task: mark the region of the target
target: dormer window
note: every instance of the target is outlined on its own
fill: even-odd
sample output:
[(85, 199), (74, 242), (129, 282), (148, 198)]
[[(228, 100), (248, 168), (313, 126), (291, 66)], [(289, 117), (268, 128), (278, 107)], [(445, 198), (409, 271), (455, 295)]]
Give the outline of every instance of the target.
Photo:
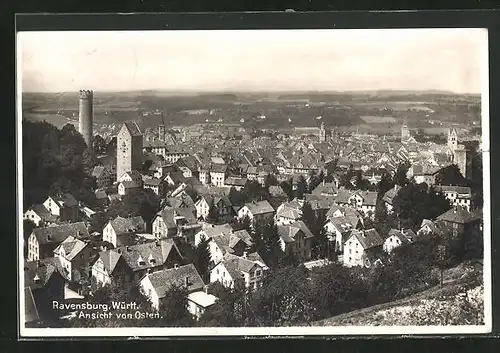
[(35, 274), (34, 280), (35, 282), (39, 282), (40, 280), (40, 276), (39, 278), (38, 274)]
[(145, 261), (143, 260), (141, 256), (140, 255), (137, 261), (137, 262), (139, 266), (143, 266), (145, 265)]

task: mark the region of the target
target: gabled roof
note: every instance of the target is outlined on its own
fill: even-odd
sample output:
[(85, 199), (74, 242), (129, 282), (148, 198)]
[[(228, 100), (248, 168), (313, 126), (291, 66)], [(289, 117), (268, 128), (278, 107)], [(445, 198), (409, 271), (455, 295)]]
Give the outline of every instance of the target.
[[(130, 268), (133, 270), (140, 270), (159, 266), (164, 264), (172, 253), (177, 253), (181, 258), (182, 256), (176, 245), (172, 239), (162, 239), (155, 242), (150, 242), (117, 248), (117, 250)], [(142, 258), (143, 263), (138, 262)]]
[(295, 241), (295, 238), (299, 232), (303, 233), (305, 239), (312, 238), (313, 235), (303, 221), (297, 221), (293, 223), (288, 225), (281, 225), (277, 226), (278, 230), (278, 233), (282, 239), (286, 243), (290, 243)]
[(335, 187), (335, 183), (331, 182), (332, 183), (322, 183), (317, 186), (312, 192), (314, 194), (319, 195), (323, 194), (332, 195), (336, 195), (338, 190), (336, 186)]
[(245, 205), (250, 211), (253, 215), (263, 214), (270, 213), (274, 212), (274, 208), (271, 206), (267, 200), (262, 200), (264, 201), (259, 201), (255, 202), (247, 203)]
[(269, 191), (270, 195), (275, 196), (286, 196), (286, 194), (281, 187), (282, 186), (277, 186), (271, 185), (273, 186), (269, 186)]
[(351, 222), (347, 217), (332, 217), (331, 219), (330, 217), (330, 222), (339, 232), (343, 233), (347, 233), (351, 231), (354, 227), (354, 226)]
[(224, 183), (225, 185), (232, 186), (237, 186), (244, 187), (247, 183), (248, 179), (247, 178), (237, 177), (227, 177)]
[(52, 277), (59, 275), (62, 280), (64, 280), (64, 271), (61, 264), (59, 259), (55, 257), (49, 257), (40, 260), (38, 264), (37, 261), (25, 262), (24, 269), (24, 274), (25, 286), (29, 286), (33, 289), (41, 288), (45, 287)]
[(39, 244), (60, 243), (65, 240), (68, 236), (72, 235), (78, 238), (89, 237), (88, 230), (83, 222), (78, 222), (76, 223), (65, 224), (41, 228), (35, 228), (33, 232), (38, 241)]
[(135, 122), (127, 122), (123, 123), (129, 132), (132, 136), (142, 136), (142, 133), (137, 123)]
[(401, 186), (400, 186), (396, 184), (394, 187), (386, 192), (383, 197), (382, 200), (392, 205), (394, 197), (396, 196), (401, 189)]
[(437, 220), (447, 222), (453, 223), (464, 224), (472, 222), (480, 219), (480, 217), (476, 214), (468, 211), (464, 208), (457, 206), (452, 208), (438, 217), (437, 216)]
[(110, 276), (113, 272), (118, 262), (121, 257), (120, 253), (113, 249), (114, 250), (110, 250), (102, 251), (99, 254), (99, 258), (102, 260), (104, 267), (107, 271)]
[(213, 237), (218, 236), (222, 234), (229, 234), (233, 232), (233, 228), (228, 224), (227, 223), (225, 224), (213, 226), (207, 226), (203, 227), (202, 231), (204, 232), (207, 238), (207, 240)]
[(259, 265), (255, 262), (247, 258), (245, 258), (228, 253), (224, 255), (223, 262), (226, 268), (232, 268), (238, 272), (249, 273), (252, 268), (256, 265)]
[(297, 220), (301, 218), (302, 214), (301, 206), (296, 202), (292, 201), (292, 202), (285, 203), (281, 205), (277, 208), (276, 217), (283, 217), (285, 218)]
[(42, 220), (46, 221), (53, 222), (57, 221), (57, 216), (50, 213), (47, 209), (43, 204), (37, 204), (32, 206), (28, 209), (34, 211)]
[(202, 279), (193, 264), (187, 264), (189, 265), (180, 266), (176, 268), (160, 270), (147, 275), (159, 298), (163, 298), (168, 290), (173, 286), (185, 286), (186, 277), (188, 279), (188, 284), (187, 288), (189, 292), (193, 292), (201, 290), (205, 287)]
[(78, 202), (72, 195), (68, 193), (63, 193), (65, 194), (56, 195), (51, 197), (58, 205), (60, 207), (73, 207), (78, 206)]
[(125, 189), (141, 188), (139, 187), (141, 187), (140, 183), (139, 183), (135, 181), (123, 181), (119, 183), (122, 184)]
[(223, 164), (212, 164), (210, 168), (210, 172), (217, 173), (226, 173), (227, 169), (227, 165)]
[(143, 180), (145, 186), (159, 186), (163, 181), (163, 180), (156, 178), (147, 178)]
[(145, 223), (141, 216), (132, 217), (128, 218), (124, 218), (119, 216), (109, 222), (117, 235), (126, 234), (124, 233), (145, 232)]
[(389, 238), (393, 236), (397, 237), (401, 242), (403, 244), (407, 244), (411, 242), (412, 241), (410, 237), (409, 237), (400, 230), (395, 229), (391, 229), (388, 234), (388, 238)]
[(89, 243), (83, 242), (83, 241), (72, 236), (68, 236), (54, 251), (55, 254), (60, 254), (62, 249), (64, 249), (64, 258), (70, 261), (74, 259)]
[(371, 229), (367, 230), (353, 230), (350, 237), (356, 237), (356, 238), (364, 249), (367, 250), (379, 246), (383, 245), (384, 241), (375, 229)]
[(176, 224), (174, 218), (174, 209), (172, 208), (164, 208), (162, 211), (158, 212), (155, 218), (160, 217), (163, 221), (167, 228), (167, 229), (171, 229), (176, 228)]

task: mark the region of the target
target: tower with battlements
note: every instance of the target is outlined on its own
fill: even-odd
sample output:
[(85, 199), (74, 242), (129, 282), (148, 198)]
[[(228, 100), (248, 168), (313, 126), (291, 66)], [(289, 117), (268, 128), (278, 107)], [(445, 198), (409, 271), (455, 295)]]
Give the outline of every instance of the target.
[(87, 145), (87, 147), (92, 148), (93, 134), (93, 91), (89, 90), (79, 90), (79, 132), (83, 137)]

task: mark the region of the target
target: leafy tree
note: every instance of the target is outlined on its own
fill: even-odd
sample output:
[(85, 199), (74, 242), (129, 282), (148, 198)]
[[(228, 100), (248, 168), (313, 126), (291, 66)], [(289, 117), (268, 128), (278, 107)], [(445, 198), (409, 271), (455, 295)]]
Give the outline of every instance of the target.
[(456, 164), (453, 164), (448, 166), (441, 169), (437, 172), (435, 180), (437, 185), (449, 185), (466, 186), (467, 182), (465, 178), (461, 174), (460, 170)]
[(99, 162), (95, 153), (93, 149), (91, 148), (86, 148), (84, 152), (83, 153), (83, 165), (87, 174), (90, 174), (95, 166), (99, 165)]
[(233, 187), (231, 187), (229, 193), (228, 197), (231, 202), (232, 205), (236, 205), (240, 206), (244, 204), (246, 200), (245, 199), (241, 192), (237, 190)]
[(291, 266), (278, 269), (265, 278), (263, 286), (260, 290), (255, 293), (255, 299), (253, 307), (253, 311), (261, 324), (266, 326), (281, 325), (290, 325), (300, 322), (310, 322), (314, 315), (314, 308), (311, 303), (310, 289), (307, 270), (302, 266)]
[(201, 240), (196, 249), (196, 255), (194, 264), (198, 272), (202, 278), (205, 283), (209, 282), (210, 273), (210, 269), (212, 261), (211, 256), (209, 249), (209, 240), (205, 240), (203, 236)]
[(262, 185), (255, 180), (252, 180), (247, 182), (245, 186), (241, 191), (241, 193), (243, 197), (244, 202), (246, 203), (254, 201), (261, 201), (267, 198), (268, 196), (268, 191), (262, 187)]
[(213, 199), (212, 199), (209, 206), (208, 221), (211, 223), (217, 223), (219, 219), (219, 212), (217, 208), (214, 203)]
[(304, 202), (302, 208), (302, 220), (307, 227), (311, 230), (315, 228), (317, 220), (316, 221), (316, 216), (309, 202)]
[(90, 231), (91, 233), (96, 232), (98, 232), (102, 234), (103, 230), (106, 225), (108, 221), (108, 218), (106, 212), (97, 212), (91, 216), (90, 219)]
[(355, 275), (354, 271), (346, 271), (340, 264), (334, 263), (330, 265), (312, 270), (311, 283), (312, 290), (311, 299), (316, 310), (316, 316), (321, 318), (335, 315), (355, 309), (364, 306), (368, 293), (359, 276)]
[(398, 194), (394, 198), (394, 210), (401, 221), (402, 227), (415, 229), (420, 225), (423, 219), (427, 216), (429, 204), (428, 203), (429, 199), (426, 186), (412, 184), (408, 184), (400, 190)]
[(329, 244), (326, 230), (324, 226), (326, 222), (326, 217), (321, 216), (318, 217), (312, 230), (314, 236), (313, 241), (313, 247), (312, 249), (313, 257), (318, 258), (327, 258), (329, 254), (328, 252), (329, 248)]
[(303, 175), (300, 175), (297, 182), (295, 193), (295, 197), (302, 199), (304, 198), (304, 194), (307, 192), (307, 188), (308, 189), (306, 180)]
[(161, 301), (159, 310), (162, 317), (162, 324), (169, 327), (175, 327), (192, 326), (193, 322), (194, 322), (192, 317), (188, 310), (188, 289), (182, 286), (172, 285), (166, 292), (164, 297)]
[(356, 174), (351, 164), (349, 168), (344, 174), (341, 175), (339, 182), (340, 186), (342, 186), (349, 190), (351, 190), (355, 188), (354, 184), (352, 182), (353, 178), (357, 175)]
[(137, 216), (141, 216), (148, 225), (149, 225), (159, 209), (159, 201), (157, 195), (148, 189), (139, 189), (130, 192), (123, 197), (121, 201), (113, 201), (107, 211), (108, 217), (111, 218), (116, 218), (118, 215), (122, 217)]
[(287, 196), (288, 197), (288, 201), (291, 201), (293, 198), (293, 184), (292, 179), (287, 180), (289, 181), (285, 181), (280, 184), (280, 185), (284, 192)]
[(389, 173), (385, 172), (382, 175), (381, 179), (377, 185), (377, 190), (379, 198), (383, 197), (387, 191), (391, 190), (394, 186), (394, 183)]
[(92, 146), (96, 154), (101, 155), (105, 154), (106, 152), (107, 145), (105, 140), (104, 139), (104, 138), (99, 135), (95, 135), (93, 139)]
[(402, 187), (408, 185), (409, 181), (407, 177), (408, 170), (410, 166), (409, 163), (400, 163), (397, 168), (394, 178), (394, 183)]
[(426, 219), (434, 219), (449, 210), (451, 207), (449, 200), (440, 192), (437, 192), (432, 186), (428, 192), (428, 200), (426, 209), (427, 209)]
[(236, 230), (242, 230), (244, 229), (248, 231), (249, 232), (251, 232), (252, 224), (252, 222), (249, 216), (247, 215), (246, 214), (243, 218), (239, 219), (236, 220), (233, 227)]
[(278, 227), (271, 221), (263, 227), (258, 230), (262, 232), (260, 238), (262, 238), (263, 248), (264, 253), (262, 257), (267, 264), (271, 267), (276, 267), (278, 259), (282, 256), (282, 251), (280, 243), (280, 237), (278, 233)]
[(277, 186), (279, 183), (275, 175), (268, 173), (265, 179), (265, 189), (269, 190), (269, 186)]

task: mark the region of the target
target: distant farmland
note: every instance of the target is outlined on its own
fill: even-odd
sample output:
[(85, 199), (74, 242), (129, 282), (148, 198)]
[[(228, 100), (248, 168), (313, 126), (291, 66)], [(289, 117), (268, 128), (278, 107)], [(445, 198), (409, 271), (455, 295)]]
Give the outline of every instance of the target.
[(361, 116), (360, 118), (365, 122), (368, 124), (375, 124), (380, 123), (378, 124), (391, 123), (395, 123), (398, 121), (394, 118), (389, 116)]

